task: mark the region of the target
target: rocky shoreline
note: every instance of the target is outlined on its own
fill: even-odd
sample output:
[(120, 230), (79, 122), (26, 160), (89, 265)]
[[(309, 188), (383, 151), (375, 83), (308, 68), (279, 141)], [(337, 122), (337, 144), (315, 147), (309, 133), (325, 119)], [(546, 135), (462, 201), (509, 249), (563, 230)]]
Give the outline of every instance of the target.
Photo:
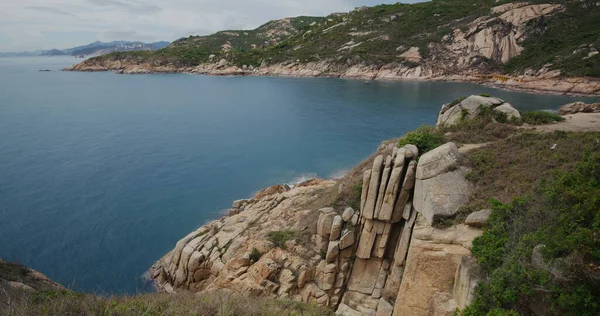
[(179, 73), (214, 76), (247, 76), (336, 78), (375, 81), (426, 81), (474, 83), (507, 90), (560, 95), (593, 97), (600, 96), (600, 80), (582, 77), (561, 77), (559, 73), (553, 72), (546, 72), (538, 75), (519, 78), (511, 78), (499, 76), (498, 80), (482, 80), (485, 75), (475, 72), (456, 75), (446, 75), (441, 72), (421, 66), (415, 68), (393, 65), (388, 65), (377, 68), (368, 66), (338, 67), (325, 62), (302, 64), (295, 63), (285, 64), (279, 64), (257, 67), (240, 67), (229, 65), (223, 61), (211, 64), (204, 64), (194, 67), (158, 66), (147, 64), (135, 64), (118, 61), (87, 61), (64, 69), (64, 71), (96, 72), (107, 71), (112, 71), (118, 74), (170, 74)]

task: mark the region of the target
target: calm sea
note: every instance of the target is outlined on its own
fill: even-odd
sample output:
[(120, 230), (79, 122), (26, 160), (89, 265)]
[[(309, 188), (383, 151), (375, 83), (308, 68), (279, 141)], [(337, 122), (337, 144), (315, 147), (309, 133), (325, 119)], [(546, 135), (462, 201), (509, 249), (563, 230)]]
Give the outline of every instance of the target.
[[(48, 58), (0, 58), (0, 257), (23, 263), (76, 290), (104, 293), (132, 293), (148, 289), (141, 277), (153, 263), (172, 248), (181, 237), (206, 222), (222, 215), (235, 199), (248, 197), (261, 188), (278, 183), (291, 183), (308, 176), (337, 177), (373, 152), (382, 140), (399, 136), (423, 124), (433, 124), (441, 104), (464, 95), (487, 93), (506, 99), (519, 109), (555, 109), (575, 98), (510, 92), (470, 84), (414, 82), (375, 82), (369, 85), (353, 80), (249, 77), (210, 77), (179, 74), (169, 75), (117, 75), (110, 73), (74, 73), (57, 71), (77, 61), (70, 57)], [(48, 68), (53, 72), (38, 72)]]

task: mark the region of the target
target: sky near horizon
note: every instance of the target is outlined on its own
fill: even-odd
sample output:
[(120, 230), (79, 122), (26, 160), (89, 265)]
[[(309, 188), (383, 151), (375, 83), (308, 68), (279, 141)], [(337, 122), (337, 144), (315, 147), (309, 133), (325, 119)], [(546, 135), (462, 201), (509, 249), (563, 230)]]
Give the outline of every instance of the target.
[[(306, 15), (322, 16), (335, 12), (346, 12), (363, 5), (371, 6), (383, 3), (395, 3), (399, 0), (169, 0), (4, 0), (0, 0), (0, 52), (11, 52), (58, 48), (63, 49), (86, 44), (94, 41), (133, 40), (152, 42), (165, 40), (170, 41), (193, 34), (203, 35), (226, 29), (252, 29), (270, 20), (293, 16)], [(419, 1), (417, 0), (404, 0), (405, 4)]]

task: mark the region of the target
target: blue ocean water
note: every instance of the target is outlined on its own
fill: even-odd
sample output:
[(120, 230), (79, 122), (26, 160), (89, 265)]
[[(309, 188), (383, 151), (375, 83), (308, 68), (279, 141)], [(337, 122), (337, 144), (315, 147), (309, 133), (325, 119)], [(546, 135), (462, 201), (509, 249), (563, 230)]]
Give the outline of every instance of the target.
[[(180, 238), (204, 223), (220, 216), (233, 200), (248, 197), (261, 188), (278, 183), (289, 183), (306, 175), (335, 176), (352, 167), (373, 152), (382, 140), (399, 136), (423, 124), (434, 124), (440, 105), (463, 95), (487, 93), (506, 99), (519, 109), (555, 109), (568, 102), (594, 99), (509, 92), (471, 84), (416, 82), (373, 82), (370, 86), (353, 80), (250, 77), (210, 77), (179, 74), (169, 75), (117, 75), (110, 73), (74, 73), (57, 71), (77, 61), (68, 57), (54, 58), (0, 58), (0, 257), (23, 263), (76, 290), (104, 293), (131, 293), (147, 290), (141, 276), (154, 262), (171, 249)], [(37, 72), (49, 68), (53, 72)]]

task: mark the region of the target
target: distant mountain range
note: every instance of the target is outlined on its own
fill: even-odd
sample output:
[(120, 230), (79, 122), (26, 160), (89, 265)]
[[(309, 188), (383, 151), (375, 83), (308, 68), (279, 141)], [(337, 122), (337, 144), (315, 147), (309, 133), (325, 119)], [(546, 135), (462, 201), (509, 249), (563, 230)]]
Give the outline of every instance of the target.
[(97, 56), (113, 52), (136, 51), (154, 51), (168, 46), (171, 43), (164, 41), (151, 43), (124, 41), (103, 42), (97, 41), (86, 45), (65, 49), (38, 50), (30, 52), (12, 52), (0, 53), (0, 56), (7, 57), (12, 57), (21, 56), (25, 57), (30, 56), (59, 56), (63, 55), (78, 56)]

